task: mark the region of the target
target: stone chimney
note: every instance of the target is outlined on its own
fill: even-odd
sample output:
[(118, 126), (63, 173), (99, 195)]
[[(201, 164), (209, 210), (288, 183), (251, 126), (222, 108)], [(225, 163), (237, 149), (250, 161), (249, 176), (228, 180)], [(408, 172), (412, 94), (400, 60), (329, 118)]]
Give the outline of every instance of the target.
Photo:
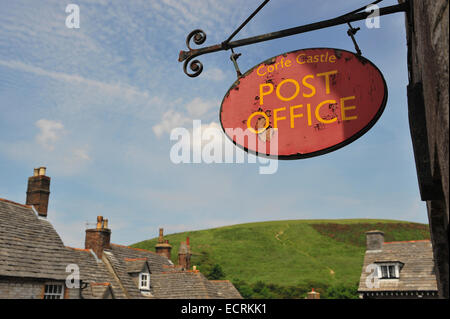
[(190, 261), (191, 255), (189, 243), (189, 238), (188, 236), (186, 242), (181, 242), (180, 245), (178, 253), (178, 263), (184, 271), (185, 270), (189, 270), (190, 268)]
[(26, 204), (34, 206), (39, 216), (47, 217), (47, 213), (48, 205), (50, 190), (50, 177), (45, 176), (46, 172), (46, 167), (41, 167), (36, 169), (35, 167), (33, 176), (28, 179), (27, 195), (26, 200)]
[(159, 231), (159, 235), (158, 242), (155, 246), (155, 252), (159, 255), (164, 256), (170, 260), (171, 258), (171, 252), (172, 246), (170, 245), (168, 240), (164, 240), (163, 233), (163, 228), (160, 228)]
[(86, 229), (85, 245), (85, 249), (92, 249), (99, 259), (101, 260), (104, 249), (111, 249), (110, 243), (111, 231), (108, 227), (108, 220), (103, 218), (102, 216), (97, 216), (97, 225), (95, 229)]
[(382, 250), (382, 246), (384, 242), (384, 232), (377, 230), (374, 230), (366, 232), (366, 241), (367, 251), (380, 250)]

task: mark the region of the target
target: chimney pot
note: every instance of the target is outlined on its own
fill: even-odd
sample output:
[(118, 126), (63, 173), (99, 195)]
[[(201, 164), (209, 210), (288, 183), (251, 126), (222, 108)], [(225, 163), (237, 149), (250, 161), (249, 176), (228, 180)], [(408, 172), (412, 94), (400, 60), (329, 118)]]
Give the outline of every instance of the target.
[(374, 230), (366, 232), (366, 243), (367, 247), (366, 248), (368, 251), (373, 250), (382, 250), (382, 246), (384, 242), (384, 232), (377, 230)]
[(39, 170), (39, 176), (45, 176), (46, 172), (46, 167), (40, 167)]
[(163, 243), (164, 242), (163, 237), (163, 228), (159, 228), (159, 236), (158, 241), (159, 243)]
[(97, 223), (96, 228), (98, 229), (102, 229), (103, 227), (103, 216), (97, 216)]
[[(47, 215), (48, 205), (50, 190), (50, 177), (45, 176), (45, 166), (40, 168), (35, 168), (33, 172), (33, 176), (28, 178), (28, 183), (26, 197), (26, 204), (34, 206), (39, 215), (39, 216), (46, 217)], [(43, 174), (41, 174), (42, 168), (43, 170)]]
[(190, 244), (190, 242), (189, 237), (186, 237), (186, 245), (189, 246)]
[(155, 246), (155, 251), (158, 255), (163, 256), (169, 259), (170, 261), (171, 257), (171, 252), (172, 246), (170, 245), (168, 240), (164, 240), (163, 233), (163, 228), (159, 228), (159, 235), (158, 242)]

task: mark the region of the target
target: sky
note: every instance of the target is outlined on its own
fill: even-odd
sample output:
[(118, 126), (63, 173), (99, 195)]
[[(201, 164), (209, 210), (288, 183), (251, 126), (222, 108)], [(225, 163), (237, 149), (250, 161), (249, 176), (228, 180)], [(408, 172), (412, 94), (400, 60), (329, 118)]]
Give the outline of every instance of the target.
[[(200, 28), (208, 35), (204, 46), (222, 43), (262, 1), (212, 0), (133, 0), (127, 1), (81, 0), (12, 1), (0, 0), (2, 8), (0, 19), (0, 197), (25, 204), (27, 179), (36, 167), (47, 166), (47, 175), (52, 178), (48, 217), (66, 245), (83, 248), (86, 227), (93, 227), (99, 214), (108, 219), (112, 234), (112, 242), (127, 245), (158, 236), (158, 227), (163, 227), (167, 234), (243, 223), (273, 220), (367, 218), (402, 220), (427, 223), (426, 206), (420, 199), (408, 122), (406, 88), (408, 81), (406, 39), (403, 13), (380, 17), (380, 28), (366, 28), (364, 20), (352, 24), (361, 28), (356, 38), (364, 56), (373, 62), (383, 73), (388, 87), (389, 95), (385, 111), (373, 128), (355, 142), (328, 154), (303, 160), (279, 161), (277, 173), (269, 175), (259, 174), (260, 163), (172, 163), (170, 152), (176, 141), (170, 139), (170, 131), (178, 126), (193, 131), (193, 120), (201, 120), (203, 127), (218, 127), (221, 101), (236, 77), (229, 50), (201, 56), (204, 70), (198, 78), (190, 78), (183, 73), (182, 64), (177, 61), (179, 50), (186, 50), (186, 38), (190, 31)], [(332, 18), (368, 4), (361, 0), (272, 0), (234, 39), (239, 39)], [(344, 25), (234, 49), (243, 55), (237, 61), (242, 72), (273, 56), (302, 48), (327, 47), (356, 51)], [(77, 4), (80, 10), (79, 28), (67, 28), (67, 4)], [(385, 0), (379, 6), (396, 5), (397, 1)]]

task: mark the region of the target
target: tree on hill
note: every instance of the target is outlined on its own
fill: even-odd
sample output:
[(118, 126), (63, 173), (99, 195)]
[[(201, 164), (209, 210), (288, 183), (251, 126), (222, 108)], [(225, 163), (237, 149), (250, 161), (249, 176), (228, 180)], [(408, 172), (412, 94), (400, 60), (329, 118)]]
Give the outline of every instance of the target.
[(207, 275), (207, 278), (211, 280), (220, 280), (225, 279), (225, 273), (224, 273), (222, 268), (219, 264), (215, 264), (211, 270)]

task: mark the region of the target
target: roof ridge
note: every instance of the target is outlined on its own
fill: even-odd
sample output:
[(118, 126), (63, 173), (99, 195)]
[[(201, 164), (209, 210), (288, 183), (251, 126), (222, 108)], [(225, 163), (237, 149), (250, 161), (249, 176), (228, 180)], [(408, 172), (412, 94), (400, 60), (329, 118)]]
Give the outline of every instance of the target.
[(156, 253), (145, 249), (132, 247), (128, 246), (122, 245), (111, 243), (112, 246), (115, 246), (125, 248), (132, 249), (137, 251), (141, 251), (154, 254), (160, 256), (160, 255)]
[(92, 282), (89, 284), (96, 286), (109, 286), (112, 284), (109, 282)]
[(21, 206), (22, 207), (31, 209), (33, 208), (29, 205), (22, 204), (9, 200), (2, 198), (0, 198), (0, 201), (12, 204)]
[(144, 257), (140, 258), (124, 258), (125, 261), (147, 261), (148, 259), (147, 257)]
[(72, 247), (66, 246), (64, 247), (66, 248), (78, 251), (90, 252), (90, 249), (85, 249)]
[(403, 241), (399, 241), (385, 242), (382, 244), (389, 244), (402, 243), (406, 243), (421, 242), (431, 242), (431, 241), (427, 239), (425, 240), (419, 240)]
[(208, 280), (211, 282), (230, 282), (230, 280)]
[(180, 270), (178, 271), (172, 271), (160, 272), (161, 274), (165, 274), (182, 273), (200, 273), (200, 271), (198, 270)]

